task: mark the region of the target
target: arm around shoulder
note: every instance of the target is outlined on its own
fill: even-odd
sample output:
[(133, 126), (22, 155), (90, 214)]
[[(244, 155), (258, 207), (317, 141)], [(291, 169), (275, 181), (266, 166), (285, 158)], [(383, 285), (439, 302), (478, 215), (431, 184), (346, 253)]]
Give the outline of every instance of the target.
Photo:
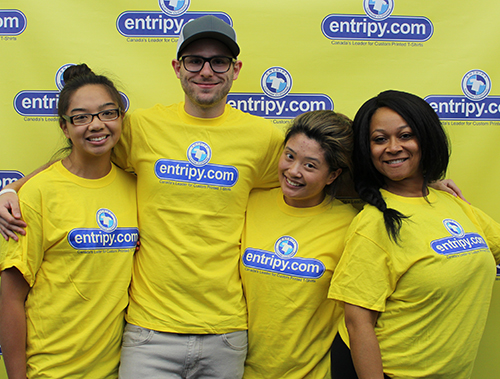
[(17, 193), (27, 181), (40, 172), (51, 166), (54, 162), (50, 162), (37, 169), (27, 176), (9, 184), (2, 189), (2, 193), (0, 195), (0, 233), (6, 241), (11, 238), (18, 242), (18, 237), (15, 232), (25, 236), (25, 231), (26, 223), (20, 218), (22, 217), (19, 204)]
[(11, 238), (18, 242), (18, 236), (14, 233), (25, 234), (24, 227), (26, 226), (25, 222), (21, 218), (21, 214), (18, 197), (16, 191), (12, 190), (13, 191), (5, 192), (0, 195), (0, 233), (6, 241)]
[(455, 182), (451, 179), (446, 179), (444, 180), (439, 180), (435, 182), (429, 184), (429, 186), (437, 190), (439, 190), (450, 193), (451, 194), (456, 197), (458, 197), (467, 202), (468, 202), (465, 198), (462, 192)]
[(278, 175), (278, 163), (283, 149), (284, 135), (282, 131), (273, 125), (268, 123), (269, 137), (266, 150), (263, 153), (261, 159), (261, 166), (258, 171), (260, 176), (259, 184), (255, 188), (271, 188), (279, 186)]

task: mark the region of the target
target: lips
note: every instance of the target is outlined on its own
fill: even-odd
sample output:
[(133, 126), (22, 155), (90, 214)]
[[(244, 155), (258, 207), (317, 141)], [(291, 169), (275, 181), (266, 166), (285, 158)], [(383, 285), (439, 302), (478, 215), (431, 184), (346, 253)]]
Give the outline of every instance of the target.
[(197, 79), (192, 80), (195, 84), (200, 85), (215, 85), (221, 82), (219, 81), (221, 80), (211, 81), (210, 79), (206, 80), (203, 79), (205, 78), (201, 78), (201, 80)]
[(203, 82), (199, 83), (194, 83), (201, 88), (208, 89), (215, 87), (218, 83), (210, 83), (206, 82)]

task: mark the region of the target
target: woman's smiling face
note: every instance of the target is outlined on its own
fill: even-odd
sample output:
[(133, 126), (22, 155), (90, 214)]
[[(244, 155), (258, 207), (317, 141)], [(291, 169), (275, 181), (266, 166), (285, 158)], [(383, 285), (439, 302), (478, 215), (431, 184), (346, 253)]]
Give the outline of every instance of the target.
[(295, 207), (311, 207), (320, 204), (323, 200), (325, 196), (324, 188), (335, 180), (342, 170), (331, 172), (328, 164), (325, 159), (323, 150), (317, 141), (309, 138), (305, 135), (300, 133), (291, 137), (287, 142), (279, 161), (279, 179), (285, 202), (289, 205)]
[(370, 125), (370, 145), (372, 161), (375, 167), (385, 178), (386, 186), (389, 191), (397, 193), (397, 191), (391, 191), (391, 188), (404, 186), (421, 191), (423, 183), (423, 173), (420, 165), (421, 159), (421, 153), (419, 143), (411, 128), (403, 118), (398, 113), (387, 107), (382, 107), (377, 110), (372, 117)]

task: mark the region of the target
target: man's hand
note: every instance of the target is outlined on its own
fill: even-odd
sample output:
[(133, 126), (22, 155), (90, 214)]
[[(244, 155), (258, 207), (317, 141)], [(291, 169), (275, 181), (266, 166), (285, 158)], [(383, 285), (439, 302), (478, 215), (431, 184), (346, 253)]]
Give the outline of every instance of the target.
[[(17, 194), (9, 192), (0, 195), (0, 233), (7, 242), (9, 237), (18, 242), (18, 237), (15, 233), (22, 235), (26, 234), (24, 229), (27, 224), (22, 219), (19, 204), (19, 200)], [(53, 161), (45, 164), (34, 171), (30, 174), (15, 181), (6, 186), (1, 190), (12, 189), (18, 192), (27, 181), (38, 173), (46, 169), (57, 161)]]
[(26, 223), (21, 219), (21, 215), (18, 198), (16, 194), (11, 192), (9, 192), (0, 196), (0, 233), (7, 242), (9, 238), (11, 238), (18, 242), (18, 237), (15, 233), (25, 235), (26, 233), (24, 229), (26, 227)]

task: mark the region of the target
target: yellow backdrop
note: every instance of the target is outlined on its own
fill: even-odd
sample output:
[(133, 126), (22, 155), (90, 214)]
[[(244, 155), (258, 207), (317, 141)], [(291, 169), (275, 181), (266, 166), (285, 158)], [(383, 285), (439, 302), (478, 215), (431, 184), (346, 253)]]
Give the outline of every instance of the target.
[[(233, 24), (238, 34), (243, 68), (229, 101), (233, 106), (271, 118), (279, 126), (298, 113), (319, 108), (334, 109), (352, 117), (362, 102), (385, 89), (405, 90), (427, 98), (442, 118), (452, 141), (453, 152), (448, 176), (457, 182), (470, 202), (500, 221), (500, 205), (494, 194), (499, 186), (497, 142), (500, 138), (499, 86), (500, 82), (500, 46), (499, 2), (490, 0), (439, 2), (432, 0), (317, 0), (313, 1), (285, 0), (254, 1), (214, 0), (145, 0), (97, 1), (55, 0), (48, 2), (33, 0), (3, 0), (0, 5), (0, 142), (0, 187), (46, 162), (64, 141), (54, 116), (61, 68), (70, 63), (87, 63), (94, 71), (112, 77), (130, 101), (130, 109), (177, 102), (182, 98), (182, 92), (171, 67), (179, 28), (190, 19), (211, 12)], [(487, 327), (480, 348), (473, 377), (479, 379), (495, 377), (500, 329), (496, 321), (500, 318), (500, 285), (497, 281)]]

